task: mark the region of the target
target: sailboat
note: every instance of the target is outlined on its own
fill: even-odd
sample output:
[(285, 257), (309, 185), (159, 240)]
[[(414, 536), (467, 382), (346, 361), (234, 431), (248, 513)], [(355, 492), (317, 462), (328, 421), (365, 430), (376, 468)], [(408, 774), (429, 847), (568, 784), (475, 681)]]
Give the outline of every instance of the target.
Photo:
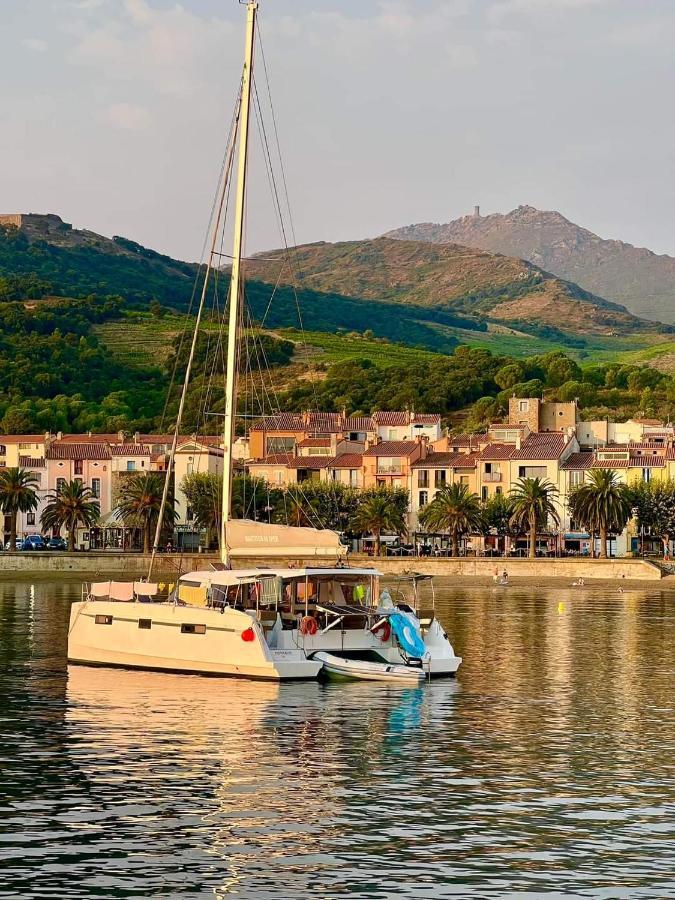
[[(241, 339), (242, 261), (257, 2), (249, 0), (247, 7), (245, 58), (233, 136), (226, 159), (213, 228), (211, 247), (180, 404), (164, 490), (165, 502), (209, 275), (215, 257), (227, 179), (238, 140), (238, 160), (229, 310), (224, 427), (224, 464), (221, 545), (222, 566), (182, 574), (170, 599), (157, 601), (157, 586), (151, 582), (103, 582), (90, 585), (83, 599), (72, 604), (68, 641), (68, 658), (71, 663), (281, 681), (316, 678), (323, 671), (335, 671), (344, 659), (341, 674), (347, 677), (410, 682), (427, 676), (454, 675), (461, 663), (434, 612), (433, 586), (428, 578), (412, 577), (405, 590), (400, 582), (394, 596), (380, 584), (381, 574), (374, 568), (352, 568), (340, 561), (345, 549), (335, 532), (234, 519), (232, 515), (233, 446), (235, 439), (238, 343)], [(234, 566), (243, 555), (262, 557), (270, 566), (242, 568)], [(312, 557), (313, 565), (294, 568), (277, 560)], [(424, 609), (423, 587), (430, 586), (431, 606)], [(153, 552), (158, 548), (163, 516), (160, 512)]]

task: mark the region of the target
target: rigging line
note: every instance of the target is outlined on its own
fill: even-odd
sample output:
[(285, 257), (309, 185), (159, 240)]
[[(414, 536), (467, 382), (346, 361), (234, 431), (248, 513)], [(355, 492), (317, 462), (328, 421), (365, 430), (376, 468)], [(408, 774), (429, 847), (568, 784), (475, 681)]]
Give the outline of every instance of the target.
[(276, 145), (288, 213), (292, 239), (295, 246), (297, 246), (297, 242), (294, 225), (287, 182), (281, 149), (276, 117), (271, 92), (271, 87), (269, 75), (259, 22), (256, 22), (256, 28), (265, 78)]
[[(255, 78), (253, 78), (254, 102), (254, 113), (258, 122), (264, 150), (263, 157), (268, 168), (268, 181), (271, 187), (272, 198), (281, 229), (281, 236), (284, 246), (287, 261), (291, 258), (283, 217), (269, 143)], [(293, 274), (291, 265), (291, 286), (294, 297), (300, 331), (304, 339), (305, 335), (304, 324), (300, 307), (299, 299), (293, 279)], [(318, 408), (318, 396), (314, 379), (311, 382), (315, 408)], [(270, 305), (276, 293), (276, 287), (270, 299)]]
[(164, 430), (171, 395), (176, 379), (178, 363), (187, 332), (189, 322), (197, 292), (198, 286), (202, 273), (205, 269), (204, 259), (213, 222), (217, 203), (219, 186), (223, 178), (228, 156), (228, 148), (232, 141), (238, 118), (238, 110), (240, 105), (243, 83), (243, 75), (240, 82), (232, 118), (230, 124), (228, 135), (228, 140), (221, 164), (218, 182), (214, 194), (207, 228), (205, 232), (201, 253), (201, 261), (196, 273), (193, 285), (191, 297), (188, 307), (181, 337), (175, 354), (174, 363), (160, 424), (160, 430)]
[[(187, 395), (190, 375), (197, 344), (201, 319), (208, 293), (209, 278), (213, 263), (213, 257), (210, 253), (204, 277), (203, 286), (197, 313), (193, 335), (179, 406), (172, 442), (172, 449), (168, 460), (160, 510), (153, 545), (151, 560), (149, 565), (148, 580), (150, 580), (153, 566), (158, 548), (161, 535), (163, 514), (167, 502), (172, 470), (179, 436), (181, 421)], [(230, 145), (228, 151), (221, 181), (217, 206), (217, 217), (214, 224), (211, 250), (215, 249), (226, 194), (227, 184), (230, 178), (236, 143), (241, 106), (242, 91), (233, 122)]]

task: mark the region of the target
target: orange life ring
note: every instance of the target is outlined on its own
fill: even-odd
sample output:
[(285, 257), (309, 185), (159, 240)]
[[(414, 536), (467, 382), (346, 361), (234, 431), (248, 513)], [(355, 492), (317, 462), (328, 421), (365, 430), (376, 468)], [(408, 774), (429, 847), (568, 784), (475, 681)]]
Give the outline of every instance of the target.
[(300, 631), (302, 635), (307, 635), (312, 636), (316, 634), (318, 630), (318, 621), (312, 616), (307, 615), (303, 617), (300, 623)]
[(388, 620), (381, 623), (374, 629), (372, 633), (378, 636), (383, 643), (388, 641), (391, 636), (391, 626)]

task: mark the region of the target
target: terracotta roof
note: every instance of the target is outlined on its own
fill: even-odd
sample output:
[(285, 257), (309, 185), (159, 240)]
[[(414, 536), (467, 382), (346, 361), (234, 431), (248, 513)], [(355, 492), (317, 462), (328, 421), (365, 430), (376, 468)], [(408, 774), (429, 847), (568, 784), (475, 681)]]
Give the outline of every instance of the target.
[(582, 452), (573, 453), (562, 463), (560, 467), (562, 470), (587, 469), (591, 467), (594, 459), (594, 451), (580, 451)]
[(27, 456), (23, 456), (19, 455), (19, 467), (29, 469), (41, 468), (45, 468), (45, 461), (44, 457), (38, 458), (34, 458)]
[(362, 431), (367, 432), (376, 430), (376, 426), (372, 417), (349, 416), (344, 421), (344, 427), (345, 431)]
[(627, 468), (631, 465), (629, 459), (605, 460), (595, 457), (590, 468), (599, 468), (612, 469)]
[(68, 434), (63, 434), (58, 443), (75, 443), (79, 444), (90, 443), (120, 443), (119, 433), (115, 433), (101, 434), (78, 433)]
[(471, 448), (486, 440), (488, 436), (484, 433), (470, 434), (449, 435), (447, 438), (448, 445), (454, 447), (467, 447)]
[(369, 448), (364, 452), (363, 456), (406, 456), (412, 453), (419, 445), (417, 441), (382, 441), (382, 442)]
[(650, 426), (663, 426), (663, 421), (651, 418), (634, 418), (630, 420), (628, 420), (639, 424)]
[(293, 454), (289, 453), (272, 454), (257, 460), (252, 460), (249, 464), (250, 467), (263, 465), (288, 465), (293, 458)]
[(333, 433), (341, 430), (342, 415), (338, 413), (309, 412), (311, 413), (281, 413), (265, 417), (252, 425), (250, 431), (312, 431), (320, 433)]
[(440, 424), (440, 414), (432, 414), (416, 413), (408, 411), (376, 411), (372, 417), (374, 421), (377, 425), (400, 426), (411, 424), (428, 425)]
[(112, 456), (150, 456), (150, 446), (139, 444), (112, 444), (110, 448)]
[[(662, 443), (646, 442), (628, 442), (627, 448), (631, 450), (640, 449), (658, 450), (663, 449), (664, 445)], [(612, 445), (608, 445), (608, 450), (618, 445)]]
[(499, 422), (497, 423), (491, 423), (489, 427), (492, 430), (498, 429), (517, 430), (524, 430), (530, 426), (523, 424), (513, 424), (509, 423)]
[(45, 444), (45, 433), (37, 435), (32, 434), (28, 435), (0, 435), (0, 444), (31, 443)]
[(429, 454), (425, 459), (416, 461), (413, 465), (414, 469), (423, 468), (473, 468), (476, 464), (476, 455), (463, 453), (449, 452), (435, 452)]
[(510, 459), (516, 451), (516, 448), (514, 444), (508, 444), (490, 443), (478, 454), (478, 458), (485, 460), (491, 460)]
[(521, 445), (521, 448), (514, 453), (512, 458), (520, 460), (540, 459), (559, 459), (570, 440), (563, 432), (541, 432), (530, 434)]
[(63, 443), (59, 441), (55, 441), (48, 448), (46, 454), (46, 459), (67, 459), (90, 460), (111, 459), (111, 454), (110, 449), (107, 445), (96, 443), (77, 444), (73, 443)]
[(306, 469), (317, 470), (327, 468), (330, 462), (330, 457), (310, 456), (296, 457), (290, 460), (288, 467), (294, 469)]
[(298, 443), (297, 446), (300, 448), (325, 447), (330, 447), (331, 443), (331, 438), (306, 438)]
[(363, 458), (362, 454), (348, 453), (344, 453), (335, 457), (329, 461), (329, 468), (355, 469), (362, 467)]
[(654, 467), (663, 467), (666, 462), (665, 456), (631, 456), (629, 462), (630, 467), (641, 467), (645, 468)]

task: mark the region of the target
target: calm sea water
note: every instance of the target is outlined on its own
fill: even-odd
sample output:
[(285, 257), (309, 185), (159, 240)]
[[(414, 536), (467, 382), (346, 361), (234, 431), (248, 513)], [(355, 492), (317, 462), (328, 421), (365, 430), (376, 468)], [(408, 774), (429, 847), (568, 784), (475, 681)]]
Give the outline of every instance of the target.
[(79, 596), (78, 585), (0, 584), (0, 898), (284, 898), (654, 898), (675, 897), (675, 602), (671, 593), (657, 590), (470, 588), (440, 584), (440, 614), (465, 660), (458, 679), (414, 689), (363, 684), (324, 686), (315, 683), (284, 686), (66, 666), (65, 653), (69, 601)]

